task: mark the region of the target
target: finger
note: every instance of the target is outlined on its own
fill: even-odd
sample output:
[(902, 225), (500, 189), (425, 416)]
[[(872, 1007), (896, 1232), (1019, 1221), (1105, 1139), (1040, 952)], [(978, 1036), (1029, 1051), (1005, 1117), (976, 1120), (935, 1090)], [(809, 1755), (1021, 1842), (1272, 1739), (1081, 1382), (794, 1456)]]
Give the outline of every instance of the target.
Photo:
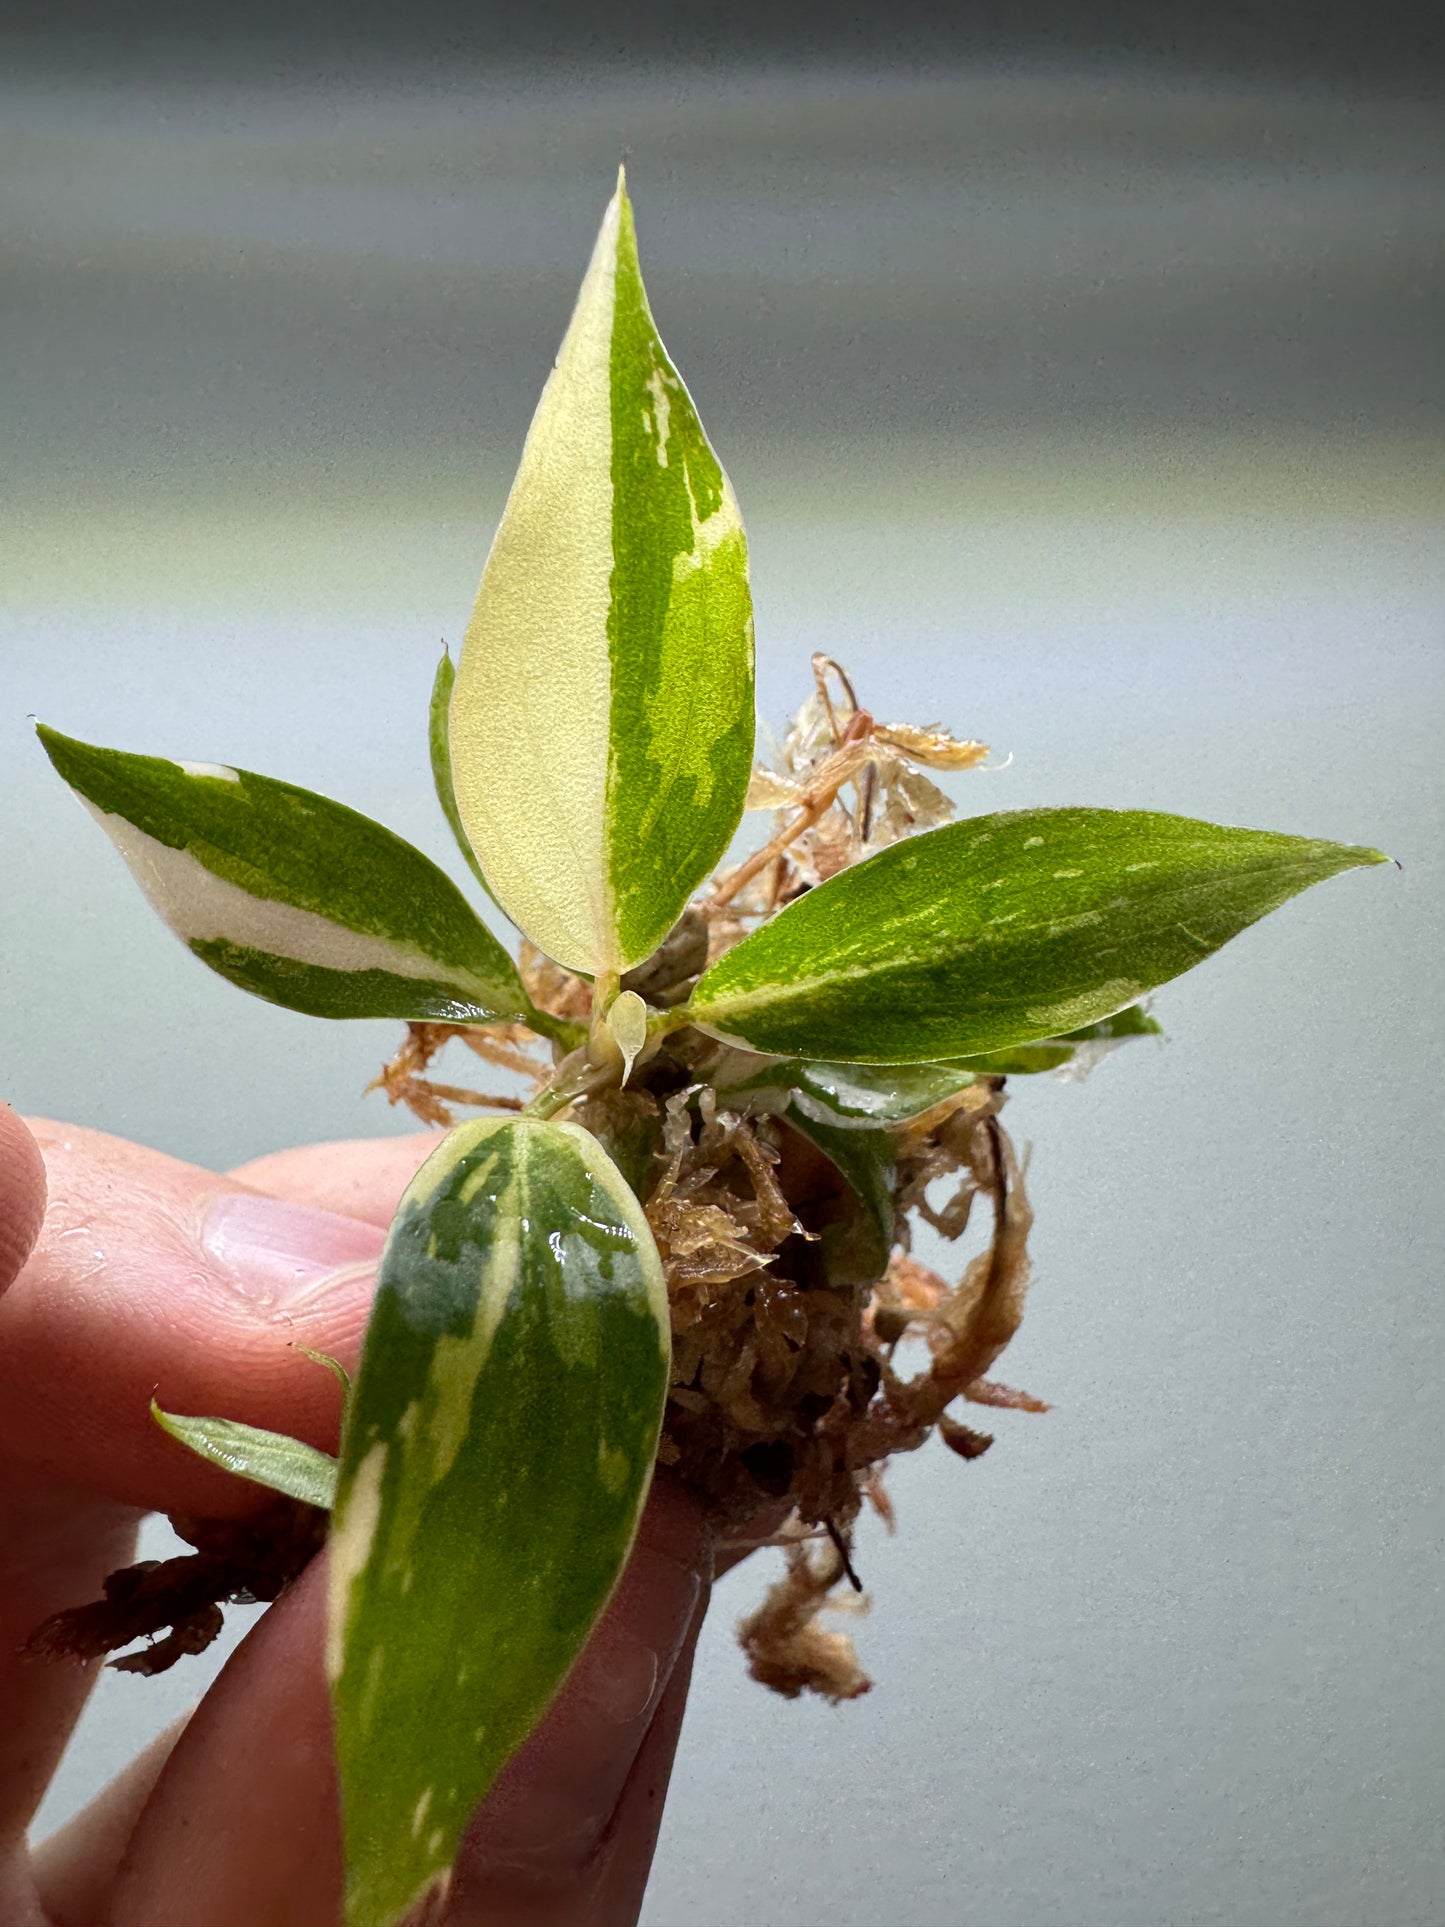
[[(110, 1927), (329, 1927), (338, 1920), (341, 1875), (329, 1714), (321, 1661), (324, 1596), (323, 1561), (316, 1561), (239, 1648), (173, 1752), (127, 1850), (113, 1898)], [(711, 1553), (699, 1509), (677, 1486), (659, 1481), (618, 1590), (547, 1720), (507, 1769), (465, 1840), (456, 1882), (480, 1905), (491, 1906), (504, 1881), (510, 1913), (479, 1915), (514, 1926), (555, 1918), (559, 1893), (583, 1894), (637, 1761), (702, 1605)]]
[(46, 1204), (46, 1172), (40, 1150), (28, 1129), (9, 1107), (0, 1102), (0, 1292), (4, 1292), (24, 1264), (39, 1234)]
[(102, 1790), (84, 1809), (40, 1844), (32, 1854), (32, 1873), (42, 1907), (56, 1927), (87, 1927), (100, 1920), (122, 1856), (138, 1819), (188, 1719), (189, 1712), (171, 1724)]
[(27, 1469), (0, 1466), (0, 1710), (0, 1840), (23, 1838), (95, 1679), (94, 1665), (46, 1662), (25, 1657), (20, 1650), (27, 1637), (51, 1614), (97, 1595), (107, 1574), (132, 1560), (137, 1512)]
[(456, 1880), (442, 1914), (441, 1927), (591, 1927), (633, 1927), (639, 1913), (653, 1859), (692, 1674), (696, 1645), (705, 1617), (707, 1598), (700, 1597), (669, 1677), (617, 1799), (589, 1852), (564, 1836), (549, 1840), (551, 1865), (540, 1879), (535, 1872), (519, 1880), (498, 1858), (488, 1838), (485, 1807), (459, 1863)]
[(18, 1647), (52, 1613), (95, 1599), (107, 1574), (130, 1563), (137, 1511), (149, 1509), (223, 1517), (264, 1507), (271, 1495), (204, 1465), (155, 1428), (148, 1411), (153, 1390), (172, 1409), (237, 1417), (333, 1445), (340, 1401), (334, 1379), (288, 1347), (293, 1338), (335, 1353), (353, 1346), (365, 1319), (371, 1272), (360, 1256), (376, 1252), (381, 1234), (353, 1220), (309, 1213), (226, 1187), (209, 1174), (98, 1134), (37, 1126), (50, 1162), (51, 1210), (31, 1260), (0, 1302), (0, 1704), (0, 1827), (26, 1825), (94, 1679), (94, 1666), (21, 1657)]
[(43, 1918), (23, 1846), (16, 1845), (7, 1851), (0, 1849), (0, 1917), (8, 1927), (58, 1927), (55, 1923)]
[(794, 1510), (789, 1503), (769, 1505), (745, 1521), (723, 1529), (714, 1541), (714, 1578), (720, 1578), (755, 1552), (777, 1544), (776, 1537)]
[(684, 1718), (697, 1645), (706, 1612), (706, 1601), (700, 1604), (669, 1683), (634, 1764), (607, 1832), (604, 1850), (598, 1856), (596, 1884), (586, 1898), (588, 1910), (577, 1915), (578, 1927), (631, 1927), (640, 1912), (657, 1845), (665, 1801)]
[(456, 1869), (456, 1901), (443, 1915), (448, 1927), (500, 1927), (517, 1921), (534, 1927), (573, 1927), (573, 1922), (594, 1922), (592, 1903), (610, 1871), (618, 1810), (670, 1681), (696, 1633), (711, 1572), (711, 1548), (696, 1501), (673, 1481), (659, 1481), (649, 1513), (647, 1539), (550, 1716), (520, 1751), (467, 1833)]
[(148, 1414), (153, 1392), (169, 1411), (227, 1416), (294, 1434), (332, 1450), (339, 1420), (339, 1391), (332, 1377), (292, 1348), (296, 1342), (343, 1357), (355, 1356), (368, 1310), (381, 1231), (355, 1219), (261, 1197), (179, 1161), (97, 1133), (39, 1123), (34, 1127), (49, 1170), (51, 1208), (31, 1259), (0, 1303), (0, 1456), (138, 1507), (222, 1517), (244, 1514), (265, 1501), (259, 1489), (206, 1466), (159, 1431)]
[(228, 1176), (234, 1181), (266, 1193), (312, 1207), (361, 1219), (384, 1228), (389, 1225), (402, 1195), (422, 1161), (437, 1147), (447, 1133), (432, 1131), (397, 1137), (313, 1144), (269, 1154), (234, 1169)]
[(169, 1757), (124, 1847), (104, 1918), (109, 1927), (322, 1927), (335, 1927), (340, 1917), (341, 1870), (329, 1707), (321, 1660), (326, 1601), (325, 1557), (315, 1560), (249, 1632), (209, 1690)]

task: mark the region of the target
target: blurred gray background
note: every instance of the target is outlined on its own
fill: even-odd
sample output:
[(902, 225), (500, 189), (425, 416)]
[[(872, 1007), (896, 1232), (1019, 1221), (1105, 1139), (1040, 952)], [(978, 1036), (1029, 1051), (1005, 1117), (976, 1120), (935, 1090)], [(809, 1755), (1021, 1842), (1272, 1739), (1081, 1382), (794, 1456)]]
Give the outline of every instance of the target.
[[(1147, 9), (798, 13), (470, 14), (247, 14), (245, 26), (100, 8), (10, 10), (0, 102), (7, 424), (0, 653), (0, 1090), (10, 1099), (220, 1168), (281, 1144), (405, 1128), (362, 1088), (395, 1040), (391, 1026), (327, 1026), (251, 1003), (198, 967), (164, 931), (32, 743), (25, 716), (129, 749), (242, 764), (326, 791), (383, 819), (457, 872), (426, 776), (424, 707), (439, 638), (459, 639), (488, 540), (620, 156), (627, 154), (655, 313), (734, 480), (752, 534), (763, 718), (778, 723), (806, 692), (809, 651), (834, 652), (888, 719), (941, 720), (1012, 755), (1008, 769), (956, 779), (961, 808), (1139, 804), (1385, 847), (1405, 867), (1346, 876), (1296, 903), (1155, 1001), (1169, 1041), (1122, 1050), (1082, 1085), (1017, 1079), (1008, 1122), (1033, 1147), (1036, 1291), (1003, 1375), (1054, 1402), (1048, 1418), (1000, 1414), (994, 1451), (968, 1466), (935, 1447), (896, 1467), (897, 1538), (866, 1528), (858, 1557), (874, 1606), (856, 1632), (877, 1687), (855, 1706), (784, 1705), (745, 1680), (730, 1624), (762, 1591), (766, 1554), (723, 1584), (709, 1625), (645, 1918), (649, 1927), (1153, 1927), (1154, 1922), (1396, 1927), (1443, 1920), (1440, 966), (1445, 148), (1437, 50), (1392, 12), (1204, 10), (1184, 28)], [(62, 1818), (206, 1681), (209, 1659), (156, 1682), (105, 1679), (43, 1816)]]

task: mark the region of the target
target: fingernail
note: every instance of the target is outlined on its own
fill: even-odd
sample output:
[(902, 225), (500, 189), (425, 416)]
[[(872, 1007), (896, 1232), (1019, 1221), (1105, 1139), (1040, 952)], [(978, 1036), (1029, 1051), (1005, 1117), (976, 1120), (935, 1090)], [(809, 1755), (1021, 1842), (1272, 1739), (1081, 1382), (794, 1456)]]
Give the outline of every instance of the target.
[(224, 1192), (212, 1201), (203, 1220), (202, 1243), (209, 1258), (243, 1298), (261, 1308), (289, 1306), (312, 1295), (368, 1274), (374, 1267), (386, 1240), (383, 1230), (356, 1219), (246, 1192)]
[(537, 1881), (552, 1885), (574, 1879), (599, 1846), (692, 1623), (703, 1588), (699, 1572), (652, 1548), (638, 1547), (613, 1608), (599, 1628), (544, 1728), (530, 1741), (482, 1814), (469, 1874), (515, 1881)]

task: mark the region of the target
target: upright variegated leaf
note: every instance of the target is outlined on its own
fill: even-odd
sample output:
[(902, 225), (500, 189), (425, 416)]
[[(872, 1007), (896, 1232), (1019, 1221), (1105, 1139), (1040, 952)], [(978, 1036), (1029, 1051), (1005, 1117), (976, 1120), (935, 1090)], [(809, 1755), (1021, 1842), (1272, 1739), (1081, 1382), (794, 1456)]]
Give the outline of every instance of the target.
[(732, 491), (654, 326), (640, 274), (630, 205), (622, 183), (607, 211), (569, 329), (536, 413), (462, 648), (450, 712), (452, 777), (464, 829), (501, 904), (533, 943), (566, 967), (589, 975), (623, 971), (650, 955), (726, 848), (744, 808), (754, 737), (751, 605), (744, 533)]
[(1056, 808), (974, 818), (900, 841), (807, 893), (719, 959), (701, 979), (687, 1008), (692, 1022), (760, 1051), (872, 1064), (965, 1058), (1072, 1031), (1135, 1002), (1145, 991), (1187, 970), (1297, 892), (1350, 867), (1387, 861), (1378, 851), (1135, 811)]
[(194, 954), (229, 981), (276, 1004), (328, 1019), (366, 1017), (463, 1022), (502, 1018), (539, 1021), (510, 958), (446, 876), (415, 848), (357, 812), (293, 785), (220, 765), (175, 762), (86, 745), (42, 726), (38, 732), (52, 763), (110, 835), (153, 907)]
[(505, 1761), (540, 1718), (611, 1591), (630, 1549), (649, 1482), (665, 1403), (670, 1350), (667, 1297), (660, 1261), (640, 1205), (595, 1139), (578, 1127), (522, 1118), (460, 1126), (425, 1163), (403, 1199), (389, 1236), (345, 1434), (331, 1551), (329, 1663), (342, 1794), (348, 1927), (388, 1927), (446, 1877), (463, 1825)]

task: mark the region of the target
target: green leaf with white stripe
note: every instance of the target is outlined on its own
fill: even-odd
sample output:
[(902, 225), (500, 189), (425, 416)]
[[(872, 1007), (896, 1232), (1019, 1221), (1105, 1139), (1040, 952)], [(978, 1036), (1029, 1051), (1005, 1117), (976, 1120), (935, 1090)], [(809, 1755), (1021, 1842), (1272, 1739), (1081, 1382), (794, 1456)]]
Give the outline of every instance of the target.
[(153, 1399), (150, 1412), (159, 1427), (202, 1459), (230, 1473), (318, 1508), (330, 1509), (334, 1501), (337, 1476), (337, 1459), (294, 1438), (223, 1418), (187, 1416), (164, 1412)]
[(154, 909), (201, 960), (239, 987), (272, 1002), (315, 1016), (468, 1022), (502, 1018), (537, 1024), (536, 1014), (510, 958), (445, 874), (412, 846), (355, 811), (293, 785), (219, 765), (174, 762), (87, 745), (41, 725), (39, 734), (51, 762), (112, 838)]
[(691, 1021), (725, 1038), (772, 1053), (875, 1064), (966, 1058), (1064, 1034), (1110, 1015), (1203, 960), (1249, 925), (1311, 885), (1352, 867), (1387, 861), (1378, 851), (1137, 811), (1047, 809), (973, 818), (900, 841), (805, 894), (719, 959), (702, 977), (686, 1010)]
[(462, 647), (450, 709), (452, 775), (461, 821), (498, 900), (533, 943), (564, 966), (587, 975), (621, 972), (649, 957), (724, 852), (742, 816), (754, 743), (752, 618), (744, 533), (734, 496), (654, 324), (640, 276), (631, 208), (621, 181), (604, 219), (573, 317), (534, 419)]
[(668, 1383), (670, 1332), (663, 1270), (639, 1203), (597, 1141), (577, 1126), (519, 1118), (466, 1124), (451, 1133), (412, 1181), (392, 1225), (347, 1423), (332, 1540), (328, 1656), (342, 1793), (347, 1927), (387, 1927), (445, 1879), (464, 1824), (504, 1763), (541, 1717), (613, 1588), (632, 1543), (652, 1472)]

